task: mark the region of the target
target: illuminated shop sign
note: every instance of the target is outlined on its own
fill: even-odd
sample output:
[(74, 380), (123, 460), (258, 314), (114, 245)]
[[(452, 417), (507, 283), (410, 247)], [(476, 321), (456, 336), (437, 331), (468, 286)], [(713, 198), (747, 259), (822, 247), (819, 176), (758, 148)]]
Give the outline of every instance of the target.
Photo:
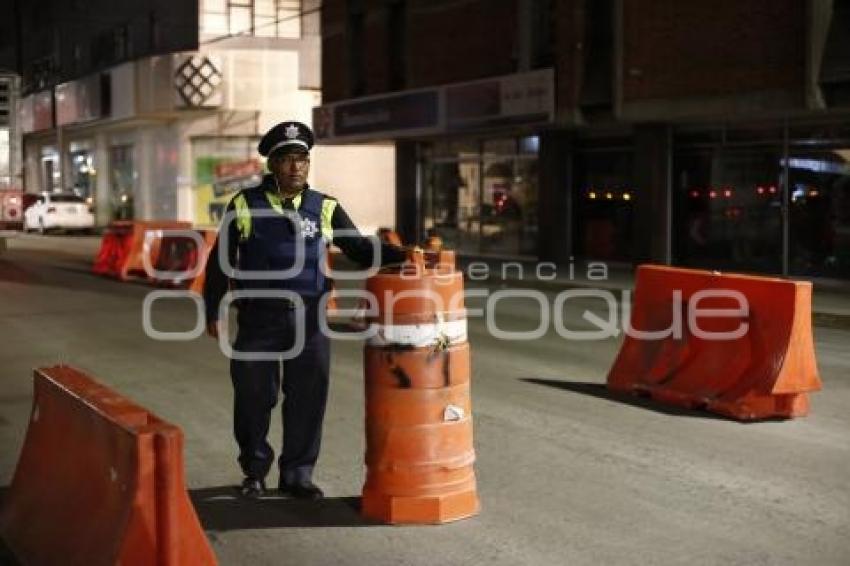
[(424, 130), (438, 127), (438, 95), (436, 90), (429, 90), (421, 92), (408, 93), (390, 97), (352, 103), (342, 103), (333, 109), (333, 127), (336, 136), (347, 136), (383, 132), (396, 132), (408, 130)]
[(500, 126), (542, 124), (554, 121), (554, 72), (549, 69), (535, 71), (388, 95), (380, 95), (325, 105), (313, 109), (313, 128), (319, 141), (345, 141), (353, 139), (386, 139), (485, 129)]

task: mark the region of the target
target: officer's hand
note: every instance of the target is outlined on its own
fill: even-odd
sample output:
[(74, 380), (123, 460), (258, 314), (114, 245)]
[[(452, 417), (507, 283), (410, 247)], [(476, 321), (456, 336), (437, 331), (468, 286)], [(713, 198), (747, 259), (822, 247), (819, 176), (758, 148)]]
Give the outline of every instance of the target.
[(207, 335), (213, 338), (218, 339), (219, 335), (219, 322), (220, 321), (217, 320), (208, 322), (206, 327)]

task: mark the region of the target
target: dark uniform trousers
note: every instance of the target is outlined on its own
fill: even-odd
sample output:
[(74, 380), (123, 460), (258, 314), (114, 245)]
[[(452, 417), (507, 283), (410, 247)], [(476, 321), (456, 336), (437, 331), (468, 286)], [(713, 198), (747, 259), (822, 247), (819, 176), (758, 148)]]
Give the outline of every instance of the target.
[[(231, 359), (231, 376), (234, 388), (234, 430), (240, 453), (238, 460), (246, 477), (262, 479), (268, 474), (274, 459), (274, 451), (267, 439), (272, 411), (277, 403), (279, 389), (283, 394), (283, 445), (279, 461), (281, 473), (280, 481), (287, 484), (300, 483), (310, 479), (319, 454), (322, 428), (329, 386), (330, 344), (328, 338), (320, 331), (318, 322), (320, 315), (317, 299), (306, 299), (303, 319), (304, 347), (295, 357), (286, 360), (252, 361)], [(234, 349), (240, 352), (284, 352), (293, 347), (297, 321), (295, 309), (269, 305), (267, 300), (250, 300), (238, 307), (238, 329)]]

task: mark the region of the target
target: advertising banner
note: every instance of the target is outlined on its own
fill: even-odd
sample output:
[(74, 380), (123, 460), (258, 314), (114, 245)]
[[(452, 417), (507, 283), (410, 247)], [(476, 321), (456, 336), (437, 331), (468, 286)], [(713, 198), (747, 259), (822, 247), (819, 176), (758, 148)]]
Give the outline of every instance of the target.
[(220, 223), (228, 203), (239, 190), (259, 184), (262, 178), (263, 165), (259, 159), (240, 159), (229, 157), (207, 156), (198, 156), (195, 161), (195, 192), (196, 198), (195, 223), (199, 225), (216, 226)]

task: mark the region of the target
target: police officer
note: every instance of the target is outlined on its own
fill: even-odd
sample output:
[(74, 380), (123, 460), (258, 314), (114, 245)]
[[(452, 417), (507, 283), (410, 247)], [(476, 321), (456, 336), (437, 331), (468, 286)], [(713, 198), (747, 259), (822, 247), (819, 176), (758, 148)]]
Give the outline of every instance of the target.
[[(234, 355), (229, 366), (234, 389), (234, 431), (239, 450), (238, 460), (245, 477), (239, 490), (245, 497), (258, 497), (266, 491), (265, 479), (273, 463), (274, 451), (267, 440), (271, 413), (277, 402), (279, 387), (283, 393), (283, 446), (279, 461), (279, 491), (298, 498), (317, 499), (323, 496), (322, 490), (312, 482), (312, 473), (318, 457), (329, 382), (329, 339), (320, 331), (320, 298), (330, 287), (320, 267), (326, 247), (331, 241), (351, 259), (362, 265), (371, 265), (376, 248), (381, 252), (380, 264), (402, 262), (406, 253), (400, 248), (387, 245), (374, 246), (372, 241), (359, 235), (351, 220), (336, 200), (307, 186), (313, 132), (301, 122), (290, 121), (278, 124), (265, 134), (258, 145), (259, 154), (268, 158), (269, 173), (259, 186), (240, 191), (229, 203), (217, 242), (209, 255), (204, 293), (208, 335), (219, 337), (219, 307), (227, 288), (290, 293), (289, 298), (248, 297), (236, 300), (238, 332), (233, 348), (239, 354), (286, 352), (296, 345), (296, 333), (302, 332), (304, 346), (282, 362), (267, 355), (254, 359)], [(260, 279), (232, 278), (225, 275), (219, 260), (219, 248), (226, 241), (229, 265), (241, 271), (279, 271), (300, 267), (291, 277)], [(303, 252), (303, 262), (296, 262), (296, 254)]]

